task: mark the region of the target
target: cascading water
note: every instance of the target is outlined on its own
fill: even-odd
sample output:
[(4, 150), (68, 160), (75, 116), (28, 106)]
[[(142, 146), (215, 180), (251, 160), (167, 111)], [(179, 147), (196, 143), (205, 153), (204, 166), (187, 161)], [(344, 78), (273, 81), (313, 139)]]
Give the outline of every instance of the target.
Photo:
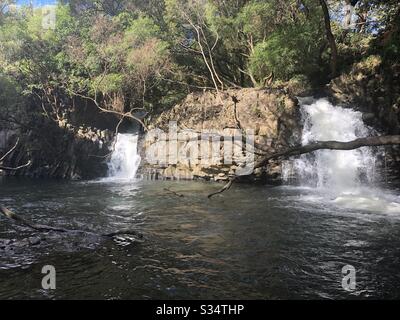
[[(356, 209), (385, 213), (391, 213), (400, 214), (400, 201), (399, 197), (388, 192), (380, 189), (375, 185), (376, 167), (376, 149), (365, 147), (359, 149), (342, 151), (336, 150), (320, 150), (310, 154), (306, 154), (295, 160), (284, 163), (282, 173), (283, 178), (288, 185), (293, 176), (301, 186), (311, 188), (312, 192), (302, 196), (301, 200), (321, 203), (323, 205), (330, 203), (347, 209), (358, 210)], [(374, 131), (363, 123), (362, 114), (353, 110), (332, 105), (325, 99), (321, 99), (308, 103), (303, 104), (301, 112), (304, 123), (302, 138), (303, 145), (316, 141), (340, 141), (344, 142), (373, 135)]]
[[(352, 190), (362, 185), (373, 185), (375, 169), (375, 156), (370, 148), (365, 147), (355, 150), (346, 151), (328, 150), (321, 150), (311, 154), (304, 155), (293, 162), (293, 169), (301, 184), (303, 185), (340, 192)], [(311, 143), (314, 141), (329, 141), (333, 140), (347, 142), (362, 137), (370, 136), (374, 132), (363, 123), (361, 112), (334, 106), (324, 99), (320, 99), (310, 104), (306, 104), (302, 106), (302, 114), (304, 125), (302, 140), (303, 145)], [(288, 172), (284, 176), (289, 176)]]
[(138, 136), (135, 134), (118, 134), (115, 141), (114, 150), (112, 154), (111, 158), (108, 164), (109, 168), (109, 176), (111, 179), (124, 180), (133, 180), (135, 177), (141, 161), (141, 157), (138, 153), (137, 147), (138, 143)]

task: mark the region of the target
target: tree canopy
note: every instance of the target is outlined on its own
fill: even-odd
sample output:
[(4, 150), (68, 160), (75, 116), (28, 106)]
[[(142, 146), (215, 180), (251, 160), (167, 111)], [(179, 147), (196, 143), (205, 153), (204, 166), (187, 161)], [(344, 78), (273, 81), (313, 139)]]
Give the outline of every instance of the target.
[[(93, 101), (101, 108), (122, 114), (139, 110), (149, 113), (168, 107), (193, 90), (210, 88), (218, 91), (230, 87), (243, 87), (264, 86), (268, 83), (301, 79), (316, 84), (329, 80), (333, 59), (338, 59), (342, 69), (371, 50), (373, 41), (383, 38), (383, 52), (387, 57), (398, 58), (399, 42), (398, 35), (399, 1), (365, 0), (356, 1), (276, 0), (237, 0), (233, 1), (211, 0), (79, 0), (61, 1), (50, 9), (55, 11), (55, 25), (47, 27), (43, 23), (44, 12), (42, 7), (16, 7), (12, 0), (0, 0), (0, 107), (9, 111), (15, 106), (29, 105), (48, 118), (58, 121), (64, 117), (71, 107), (83, 100)], [(324, 3), (328, 9), (328, 15), (324, 15)]]

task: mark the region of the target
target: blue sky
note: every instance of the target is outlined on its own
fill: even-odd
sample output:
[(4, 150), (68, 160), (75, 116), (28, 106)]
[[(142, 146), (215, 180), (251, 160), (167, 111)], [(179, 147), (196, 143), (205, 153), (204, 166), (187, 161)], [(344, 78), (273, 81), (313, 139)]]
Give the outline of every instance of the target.
[[(32, 0), (32, 2), (35, 6), (39, 6), (49, 4), (54, 4), (58, 1), (56, 0)], [(17, 0), (17, 4), (22, 5), (31, 3), (30, 2), (30, 0)]]

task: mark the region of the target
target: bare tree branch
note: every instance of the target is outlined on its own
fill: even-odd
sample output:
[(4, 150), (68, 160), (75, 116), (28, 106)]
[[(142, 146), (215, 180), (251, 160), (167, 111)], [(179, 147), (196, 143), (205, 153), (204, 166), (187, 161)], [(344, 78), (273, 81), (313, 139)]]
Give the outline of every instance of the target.
[(92, 98), (92, 97), (81, 94), (68, 89), (69, 92), (76, 96), (93, 102), (99, 110), (105, 113), (109, 113), (117, 115), (123, 117), (123, 119), (128, 118), (132, 119), (136, 121), (141, 124), (145, 131), (148, 131), (148, 129), (144, 122), (140, 119), (139, 118), (134, 116), (131, 111), (127, 112), (121, 112), (104, 108), (100, 105), (96, 98)]

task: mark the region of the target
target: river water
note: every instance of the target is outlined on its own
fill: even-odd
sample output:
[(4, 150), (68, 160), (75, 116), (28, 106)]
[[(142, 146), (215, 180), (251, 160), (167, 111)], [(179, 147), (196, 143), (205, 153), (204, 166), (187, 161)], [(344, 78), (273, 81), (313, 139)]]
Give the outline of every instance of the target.
[[(144, 239), (118, 241), (80, 235), (35, 234), (42, 239), (39, 244), (18, 246), (18, 242), (0, 250), (0, 298), (69, 298), (144, 299), (157, 298), (168, 299), (225, 298), (258, 299), (337, 298), (400, 298), (400, 214), (379, 210), (346, 209), (332, 202), (328, 203), (313, 189), (290, 187), (271, 188), (259, 186), (237, 185), (224, 195), (208, 201), (207, 194), (217, 188), (214, 184), (195, 182), (160, 182), (140, 181), (132, 183), (97, 183), (6, 180), (0, 184), (0, 202), (24, 216), (46, 224), (104, 232), (133, 227), (144, 234)], [(0, 239), (25, 239), (34, 235), (31, 231), (11, 225), (1, 218)], [(41, 289), (41, 268), (45, 265), (54, 265), (57, 272), (57, 291), (45, 291)], [(356, 269), (357, 283), (356, 292), (347, 292), (342, 287), (342, 269), (343, 265), (352, 265)], [(179, 197), (165, 189), (181, 193), (185, 197)]]

